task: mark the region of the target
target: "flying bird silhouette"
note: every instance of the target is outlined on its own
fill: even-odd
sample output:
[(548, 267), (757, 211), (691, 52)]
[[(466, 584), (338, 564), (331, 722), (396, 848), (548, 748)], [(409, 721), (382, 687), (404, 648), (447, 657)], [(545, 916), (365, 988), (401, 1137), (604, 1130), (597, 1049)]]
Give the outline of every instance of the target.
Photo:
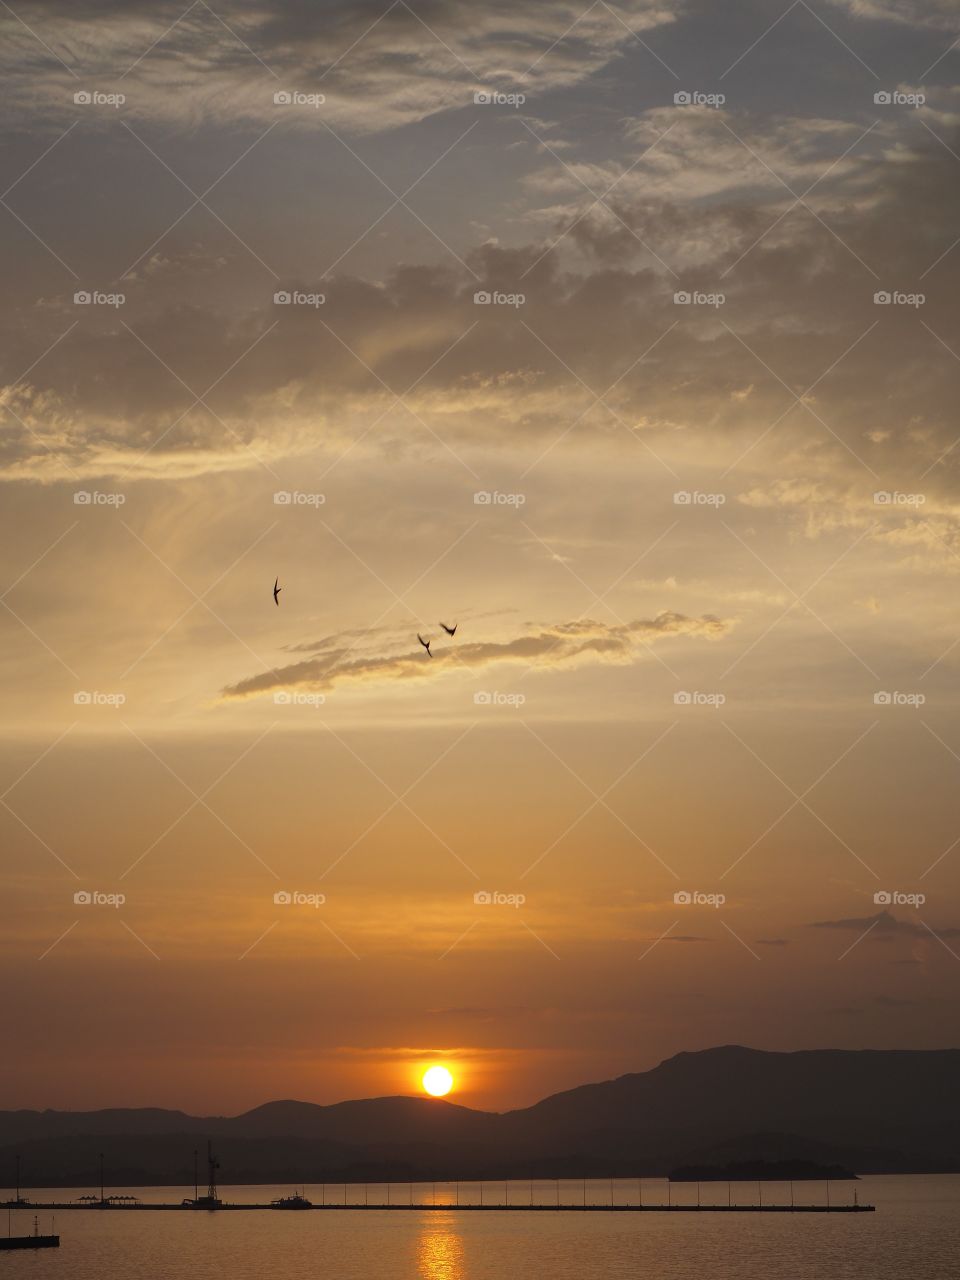
[(457, 628), (458, 624), (454, 624), (452, 628), (448, 626), (441, 621), (439, 624), (446, 633), (451, 637), (455, 635)]
[(279, 587), (279, 581), (278, 577), (275, 581), (275, 585), (273, 589), (273, 596), (275, 605), (279, 606), (279, 601), (278, 597), (283, 588)]
[(419, 642), (423, 646), (427, 653), (428, 657), (432, 657), (430, 650), (431, 640), (424, 640), (418, 632), (417, 637)]

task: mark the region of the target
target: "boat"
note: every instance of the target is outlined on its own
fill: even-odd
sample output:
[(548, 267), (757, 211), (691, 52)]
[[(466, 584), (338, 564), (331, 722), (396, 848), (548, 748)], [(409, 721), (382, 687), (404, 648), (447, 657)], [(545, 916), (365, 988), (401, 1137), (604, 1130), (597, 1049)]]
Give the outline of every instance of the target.
[(310, 1209), (314, 1207), (312, 1202), (299, 1193), (295, 1192), (290, 1195), (271, 1201), (271, 1208), (275, 1209), (294, 1210), (301, 1210)]

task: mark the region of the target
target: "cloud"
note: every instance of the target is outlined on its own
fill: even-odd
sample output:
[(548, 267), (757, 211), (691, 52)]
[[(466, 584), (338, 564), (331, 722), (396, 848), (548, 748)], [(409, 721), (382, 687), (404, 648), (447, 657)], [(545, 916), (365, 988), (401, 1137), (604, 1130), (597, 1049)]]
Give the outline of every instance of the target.
[(436, 650), (433, 659), (411, 649), (388, 656), (355, 655), (352, 647), (333, 648), (318, 656), (242, 680), (222, 691), (227, 698), (245, 698), (276, 690), (304, 688), (323, 692), (342, 687), (434, 679), (452, 670), (479, 672), (505, 662), (545, 670), (560, 670), (593, 663), (627, 664), (634, 661), (640, 649), (662, 638), (683, 636), (718, 639), (729, 631), (733, 622), (708, 615), (696, 618), (665, 611), (652, 618), (612, 626), (584, 619), (543, 627), (507, 641), (490, 641), (459, 644), (454, 648)]
[(884, 910), (873, 916), (862, 918), (850, 918), (813, 922), (808, 927), (833, 930), (864, 933), (869, 931), (874, 938), (888, 940), (896, 936), (907, 936), (927, 939), (936, 938), (960, 938), (960, 927), (950, 927), (934, 929), (913, 921), (897, 918), (891, 912)]
[[(0, 477), (37, 481), (116, 474), (155, 479), (254, 467), (315, 449), (409, 450), (435, 443), (513, 448), (555, 440), (566, 426), (614, 448), (640, 434), (659, 454), (702, 444), (774, 479), (771, 504), (813, 514), (811, 530), (865, 518), (868, 512), (828, 511), (823, 481), (896, 489), (907, 464), (929, 491), (955, 492), (960, 454), (953, 446), (954, 359), (960, 340), (952, 305), (960, 270), (949, 213), (957, 192), (956, 160), (933, 137), (898, 136), (886, 125), (881, 147), (855, 151), (817, 190), (818, 202), (780, 216), (792, 201), (782, 189), (771, 204), (769, 190), (711, 191), (706, 201), (668, 190), (627, 192), (612, 215), (595, 210), (553, 249), (549, 247), (592, 203), (583, 190), (545, 237), (507, 248), (481, 243), (463, 249), (465, 268), (427, 263), (396, 266), (376, 279), (335, 271), (322, 308), (276, 308), (260, 273), (243, 307), (215, 286), (224, 245), (211, 245), (210, 288), (189, 302), (174, 293), (167, 264), (196, 262), (198, 245), (158, 247), (136, 271), (121, 318), (73, 307), (70, 293), (27, 307), (8, 303), (0, 320), (0, 393), (9, 410)], [(943, 255), (923, 287), (929, 297), (921, 310), (873, 305), (877, 286), (909, 288)], [(725, 307), (677, 307), (673, 291), (721, 287)], [(476, 289), (526, 294), (522, 309), (476, 307)], [(773, 160), (812, 127), (803, 121), (782, 125)], [(675, 157), (682, 173), (699, 154), (692, 143)], [(318, 283), (302, 272), (280, 283), (309, 290)], [(846, 130), (820, 162), (850, 144)], [(647, 244), (677, 272), (673, 278), (642, 245)], [(760, 486), (744, 500), (764, 505)], [(788, 179), (806, 182), (815, 164)]]
[[(3, 67), (10, 115), (57, 121), (78, 86), (125, 92), (130, 118), (190, 131), (200, 122), (282, 128), (319, 134), (329, 124), (357, 135), (384, 132), (473, 104), (475, 90), (525, 91), (530, 97), (577, 85), (603, 69), (637, 33), (672, 22), (670, 7), (652, 0), (621, 0), (621, 21), (603, 5), (584, 10), (577, 0), (555, 0), (539, 12), (534, 27), (527, 12), (506, 0), (480, 0), (467, 9), (448, 0), (401, 1), (388, 5), (372, 0), (275, 0), (270, 4), (235, 5), (223, 20), (206, 4), (153, 6), (148, 17), (115, 0), (83, 0), (66, 10), (55, 0), (35, 0), (23, 10), (31, 28), (12, 26), (4, 47)], [(283, 90), (326, 97), (321, 107), (274, 104), (274, 93)], [(74, 85), (68, 67), (83, 78)]]
[(836, 7), (846, 10), (854, 17), (885, 21), (914, 26), (926, 26), (951, 31), (956, 30), (956, 7), (953, 0), (830, 0)]

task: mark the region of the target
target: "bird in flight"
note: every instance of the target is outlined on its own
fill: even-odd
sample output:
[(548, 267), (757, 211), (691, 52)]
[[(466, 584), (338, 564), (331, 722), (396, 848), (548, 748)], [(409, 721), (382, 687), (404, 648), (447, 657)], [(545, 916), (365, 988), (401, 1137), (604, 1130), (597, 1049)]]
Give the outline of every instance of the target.
[(432, 657), (430, 650), (431, 640), (424, 640), (418, 632), (417, 638), (420, 644), (423, 646), (427, 653), (428, 657)]
[(451, 637), (455, 635), (457, 628), (458, 624), (454, 624), (452, 628), (448, 626), (442, 622), (439, 624), (446, 633)]
[(283, 588), (279, 587), (279, 581), (278, 577), (275, 581), (275, 585), (273, 589), (273, 596), (275, 605), (279, 606), (279, 601), (278, 597)]

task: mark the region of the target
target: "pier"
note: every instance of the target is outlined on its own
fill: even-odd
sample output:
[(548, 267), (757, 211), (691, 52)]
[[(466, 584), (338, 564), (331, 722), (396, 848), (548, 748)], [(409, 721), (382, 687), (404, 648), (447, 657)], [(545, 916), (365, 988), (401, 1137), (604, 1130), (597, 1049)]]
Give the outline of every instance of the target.
[[(859, 1204), (855, 1186), (849, 1203), (831, 1202), (831, 1180), (820, 1181), (824, 1193), (822, 1202), (796, 1203), (794, 1181), (770, 1183), (785, 1199), (765, 1202), (763, 1181), (708, 1183), (703, 1186), (726, 1186), (725, 1203), (714, 1200), (704, 1202), (701, 1182), (679, 1184), (696, 1188), (696, 1202), (675, 1202), (673, 1182), (656, 1180), (656, 1199), (645, 1199), (644, 1178), (510, 1179), (451, 1179), (361, 1182), (342, 1181), (317, 1183), (312, 1193), (321, 1197), (319, 1204), (297, 1191), (268, 1202), (232, 1202), (222, 1199), (217, 1183), (219, 1164), (210, 1141), (207, 1145), (207, 1192), (200, 1195), (199, 1152), (194, 1150), (194, 1196), (174, 1201), (143, 1201), (131, 1194), (107, 1193), (102, 1154), (99, 1165), (99, 1195), (88, 1193), (70, 1201), (29, 1202), (20, 1195), (18, 1162), (16, 1199), (7, 1201), (8, 1208), (29, 1208), (31, 1212), (80, 1211), (107, 1213), (159, 1212), (220, 1213), (269, 1211), (282, 1213), (297, 1211), (340, 1212), (369, 1211), (447, 1213), (470, 1212), (581, 1213), (875, 1213), (875, 1205)], [(734, 1188), (748, 1187), (755, 1188), (756, 1201), (734, 1203)]]
[[(452, 1213), (466, 1212), (587, 1213), (779, 1213), (848, 1214), (875, 1212), (875, 1206), (856, 1203), (846, 1204), (667, 1204), (501, 1203), (409, 1202), (386, 1201), (373, 1203), (334, 1202), (299, 1206), (299, 1211), (331, 1212), (358, 1211)], [(208, 1208), (180, 1203), (82, 1203), (72, 1202), (38, 1203), (31, 1207), (44, 1211), (85, 1211), (119, 1213), (151, 1212), (224, 1213), (268, 1211), (282, 1213), (291, 1211), (270, 1203), (230, 1203), (222, 1201), (215, 1207)]]

